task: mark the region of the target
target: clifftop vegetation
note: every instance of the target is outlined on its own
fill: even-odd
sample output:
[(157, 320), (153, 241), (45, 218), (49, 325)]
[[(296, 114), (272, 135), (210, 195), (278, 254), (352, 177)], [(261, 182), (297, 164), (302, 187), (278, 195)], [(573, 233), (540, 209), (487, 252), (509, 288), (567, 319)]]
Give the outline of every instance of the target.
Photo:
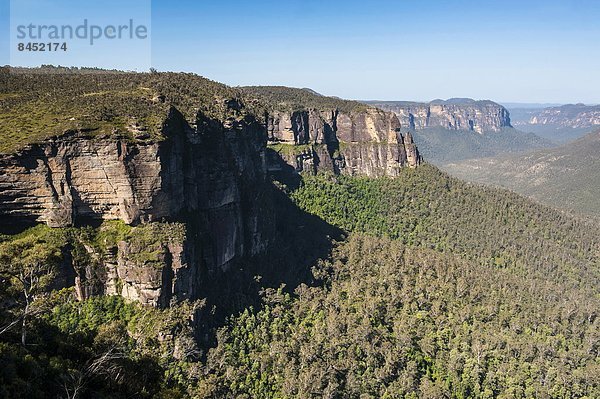
[(265, 110), (297, 111), (312, 108), (327, 110), (337, 109), (349, 113), (364, 110), (367, 106), (357, 102), (319, 95), (309, 90), (284, 87), (250, 87), (234, 88), (190, 73), (141, 73), (46, 66), (34, 69), (1, 67), (0, 72), (0, 153), (13, 152), (27, 144), (72, 131), (95, 137), (115, 135), (134, 140), (161, 140), (161, 127), (172, 105), (191, 123), (195, 123), (198, 111), (208, 117), (225, 121), (229, 116), (241, 117), (250, 112), (258, 119), (262, 119)]
[(84, 132), (91, 136), (118, 135), (134, 139), (160, 139), (162, 126), (171, 105), (177, 108), (190, 123), (195, 123), (197, 112), (201, 111), (208, 117), (224, 120), (229, 111), (227, 101), (241, 96), (239, 91), (194, 74), (180, 73), (139, 73), (85, 69), (46, 67), (39, 69), (20, 69), (14, 70), (4, 67), (0, 71), (0, 152), (11, 152), (29, 143), (35, 142), (70, 131)]
[(365, 103), (377, 106), (381, 105), (388, 106), (413, 107), (420, 107), (432, 105), (447, 105), (470, 106), (477, 106), (481, 107), (490, 106), (499, 106), (499, 104), (490, 100), (476, 100), (469, 98), (451, 98), (446, 100), (436, 99), (429, 102), (407, 101), (381, 101), (377, 100), (365, 101)]
[(267, 106), (270, 110), (287, 111), (300, 111), (310, 109), (329, 110), (333, 110), (337, 109), (343, 112), (348, 113), (359, 112), (365, 110), (367, 106), (356, 101), (344, 100), (339, 98), (320, 95), (311, 90), (287, 87), (283, 86), (248, 86), (240, 88), (249, 99), (255, 99), (259, 102)]

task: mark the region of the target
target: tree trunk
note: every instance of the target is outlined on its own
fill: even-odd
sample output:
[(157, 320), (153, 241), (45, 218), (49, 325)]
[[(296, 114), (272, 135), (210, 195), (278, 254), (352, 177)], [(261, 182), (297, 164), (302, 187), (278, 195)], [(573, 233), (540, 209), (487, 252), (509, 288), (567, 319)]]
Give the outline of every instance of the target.
[(26, 346), (26, 322), (29, 309), (29, 304), (27, 301), (25, 308), (25, 310), (23, 316), (22, 325), (21, 338), (21, 342), (23, 346)]

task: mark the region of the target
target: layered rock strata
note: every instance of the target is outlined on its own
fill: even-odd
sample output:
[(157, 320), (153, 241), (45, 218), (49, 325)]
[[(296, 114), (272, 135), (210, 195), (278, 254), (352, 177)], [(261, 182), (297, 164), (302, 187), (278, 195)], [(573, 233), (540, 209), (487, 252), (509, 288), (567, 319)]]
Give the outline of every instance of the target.
[(502, 106), (491, 101), (476, 101), (469, 99), (452, 99), (447, 101), (435, 100), (429, 103), (403, 102), (371, 102), (370, 104), (391, 112), (395, 113), (404, 127), (413, 130), (419, 130), (434, 127), (439, 127), (451, 130), (468, 130), (482, 134), (488, 132), (497, 132), (506, 127), (511, 127), (509, 112)]
[(224, 116), (219, 120), (209, 118), (200, 112), (191, 124), (172, 106), (162, 124), (160, 139), (134, 138), (116, 134), (98, 137), (85, 132), (73, 132), (25, 146), (16, 153), (0, 155), (0, 225), (6, 230), (41, 223), (57, 228), (62, 227), (98, 225), (108, 220), (120, 220), (139, 233), (149, 226), (168, 226), (172, 223), (184, 224), (186, 232), (181, 239), (173, 241), (173, 234), (160, 235), (145, 233), (146, 241), (134, 239), (133, 235), (101, 248), (84, 244), (86, 257), (74, 258), (72, 250), (66, 249), (66, 268), (71, 270), (64, 279), (74, 286), (79, 298), (105, 294), (118, 295), (153, 306), (166, 307), (172, 302), (203, 297), (202, 288), (218, 275), (265, 251), (275, 238), (272, 189), (269, 173), (284, 165), (298, 172), (328, 171), (353, 175), (394, 176), (404, 167), (416, 167), (421, 159), (410, 134), (401, 134), (398, 118), (394, 114), (371, 107), (347, 114), (336, 109), (292, 112), (274, 112), (259, 120), (237, 100), (227, 100), (223, 102)]
[(271, 149), (299, 172), (315, 172), (324, 171), (353, 175), (380, 176), (396, 176), (403, 167), (416, 167), (420, 162), (420, 156), (410, 134), (400, 134), (400, 123), (394, 114), (369, 106), (365, 111), (346, 113), (336, 110), (318, 110), (314, 109), (292, 112), (276, 111), (267, 117), (267, 132)]
[(180, 220), (190, 224), (195, 241), (202, 251), (193, 261), (210, 272), (228, 269), (237, 260), (259, 253), (268, 246), (272, 232), (272, 221), (269, 213), (267, 168), (265, 162), (265, 134), (263, 125), (250, 117), (220, 121), (211, 120), (199, 114), (195, 129), (191, 128), (179, 112), (173, 108), (163, 125), (164, 141), (145, 143), (116, 137), (90, 138), (79, 135), (65, 136), (30, 145), (16, 154), (4, 155), (0, 158), (0, 223), (5, 227), (21, 224), (42, 222), (54, 227), (95, 224), (105, 220), (119, 219), (133, 225), (155, 221)]
[(550, 125), (559, 127), (582, 128), (594, 127), (600, 125), (600, 106), (589, 106), (582, 104), (570, 104), (565, 106), (547, 108), (532, 116), (528, 123), (532, 125)]

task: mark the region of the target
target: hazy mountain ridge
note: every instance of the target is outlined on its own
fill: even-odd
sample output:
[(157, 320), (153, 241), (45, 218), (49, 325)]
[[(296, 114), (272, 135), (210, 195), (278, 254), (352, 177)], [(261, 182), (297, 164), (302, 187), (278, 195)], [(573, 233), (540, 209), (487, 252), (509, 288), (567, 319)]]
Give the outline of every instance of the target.
[(563, 144), (581, 137), (590, 132), (594, 129), (593, 125), (583, 124), (583, 127), (574, 127), (567, 123), (532, 123), (532, 119), (538, 121), (536, 118), (552, 109), (559, 109), (563, 105), (543, 104), (515, 104), (512, 106), (507, 106), (510, 112), (512, 124), (518, 129), (527, 132), (533, 133), (541, 137), (549, 140), (557, 144)]
[(537, 151), (521, 155), (483, 159), (476, 159), (447, 165), (443, 168), (458, 177), (467, 180), (503, 186), (553, 206), (594, 216), (600, 216), (600, 156), (600, 130), (557, 148)]
[(557, 107), (547, 108), (533, 115), (529, 121), (529, 124), (536, 125), (552, 125), (575, 128), (583, 128), (592, 127), (600, 125), (600, 105), (594, 105), (592, 106), (580, 103), (576, 104), (569, 104)]

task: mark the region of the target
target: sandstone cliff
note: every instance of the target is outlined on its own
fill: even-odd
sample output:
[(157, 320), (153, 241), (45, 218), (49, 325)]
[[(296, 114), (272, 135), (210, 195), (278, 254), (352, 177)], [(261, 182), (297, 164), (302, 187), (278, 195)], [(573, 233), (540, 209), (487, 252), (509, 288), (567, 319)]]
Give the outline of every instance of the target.
[(270, 148), (299, 172), (303, 171), (313, 173), (324, 171), (353, 175), (380, 176), (396, 176), (402, 167), (416, 167), (420, 161), (419, 154), (410, 134), (403, 135), (399, 132), (400, 124), (394, 115), (374, 108), (370, 108), (359, 113), (351, 114), (342, 113), (338, 110), (323, 111), (313, 110), (289, 113), (277, 112), (268, 117), (268, 129)]
[[(265, 163), (265, 128), (250, 116), (232, 117), (223, 122), (210, 119), (199, 113), (195, 129), (191, 127), (177, 110), (172, 108), (164, 123), (164, 141), (140, 143), (114, 137), (91, 139), (82, 135), (64, 136), (27, 146), (16, 154), (4, 155), (0, 158), (0, 222), (4, 226), (12, 226), (26, 222), (44, 222), (53, 227), (93, 224), (102, 220), (120, 219), (129, 224), (168, 220), (184, 220), (193, 228), (192, 237), (200, 250), (189, 262), (195, 268), (212, 273), (229, 268), (234, 262), (262, 251), (270, 242), (272, 221), (267, 213), (268, 203), (265, 193), (268, 189), (267, 171)], [(157, 279), (133, 278), (137, 292), (124, 288), (123, 295), (131, 298), (154, 297), (144, 292), (144, 285)], [(124, 242), (119, 248), (120, 264), (128, 264), (126, 254), (135, 251)], [(171, 247), (165, 254), (174, 263), (183, 250)], [(135, 274), (135, 267), (130, 266), (126, 275)]]
[(559, 127), (582, 128), (586, 128), (600, 125), (600, 106), (587, 106), (583, 104), (570, 104), (565, 106), (547, 108), (532, 116), (528, 123), (532, 125), (551, 125)]
[[(80, 231), (87, 232), (82, 234), (77, 229), (70, 250), (70, 255), (63, 266), (63, 286), (74, 286), (78, 299), (84, 299), (97, 295), (119, 295), (132, 300), (157, 307), (168, 307), (172, 301), (177, 302), (188, 299), (195, 300), (203, 295), (202, 289), (213, 275), (199, 267), (202, 262), (191, 239), (193, 232), (188, 230), (183, 223), (147, 223), (132, 228), (115, 221), (104, 223), (90, 234), (89, 229)], [(121, 230), (121, 237), (110, 237), (111, 233), (115, 233), (115, 229)]]
[[(394, 114), (377, 108), (339, 99), (322, 96), (308, 90), (274, 87), (255, 87), (247, 89), (249, 93), (272, 106), (265, 113), (270, 149), (298, 172), (315, 172), (324, 171), (353, 175), (380, 176), (396, 176), (401, 168), (417, 166), (422, 161), (410, 134), (400, 134), (400, 121)], [(278, 163), (269, 161), (270, 170), (279, 168)]]
[(440, 100), (435, 100), (429, 103), (405, 102), (401, 101), (381, 102), (370, 102), (368, 103), (385, 110), (393, 112), (397, 115), (402, 125), (411, 130), (419, 130), (431, 127), (440, 127), (452, 130), (468, 130), (482, 134), (486, 132), (497, 132), (506, 127), (511, 127), (509, 112), (502, 106), (491, 101), (477, 101), (470, 99), (451, 99), (446, 101)]
[[(271, 107), (224, 86), (195, 76), (175, 74), (146, 74), (23, 76), (0, 74), (0, 81), (12, 95), (0, 99), (0, 113), (19, 108), (33, 110), (26, 119), (20, 111), (0, 120), (0, 130), (10, 141), (0, 159), (0, 226), (5, 230), (17, 230), (40, 222), (56, 228), (76, 226), (96, 226), (107, 221), (120, 221), (131, 230), (114, 242), (98, 244), (85, 239), (75, 242), (79, 250), (64, 248), (67, 258), (65, 284), (74, 285), (79, 298), (100, 294), (118, 295), (150, 305), (166, 307), (173, 301), (203, 298), (202, 287), (210, 289), (211, 282), (228, 270), (235, 270), (253, 256), (263, 253), (275, 239), (274, 198), (269, 173), (291, 165), (295, 172), (327, 170), (336, 173), (394, 176), (401, 167), (415, 167), (421, 160), (410, 134), (401, 135), (396, 115), (375, 108), (333, 99), (321, 99), (318, 108), (311, 101), (289, 109)], [(40, 87), (53, 87), (54, 100), (44, 104), (39, 103)], [(76, 103), (71, 108), (65, 98)], [(56, 135), (67, 126), (68, 132)], [(275, 151), (274, 145), (287, 150)]]

